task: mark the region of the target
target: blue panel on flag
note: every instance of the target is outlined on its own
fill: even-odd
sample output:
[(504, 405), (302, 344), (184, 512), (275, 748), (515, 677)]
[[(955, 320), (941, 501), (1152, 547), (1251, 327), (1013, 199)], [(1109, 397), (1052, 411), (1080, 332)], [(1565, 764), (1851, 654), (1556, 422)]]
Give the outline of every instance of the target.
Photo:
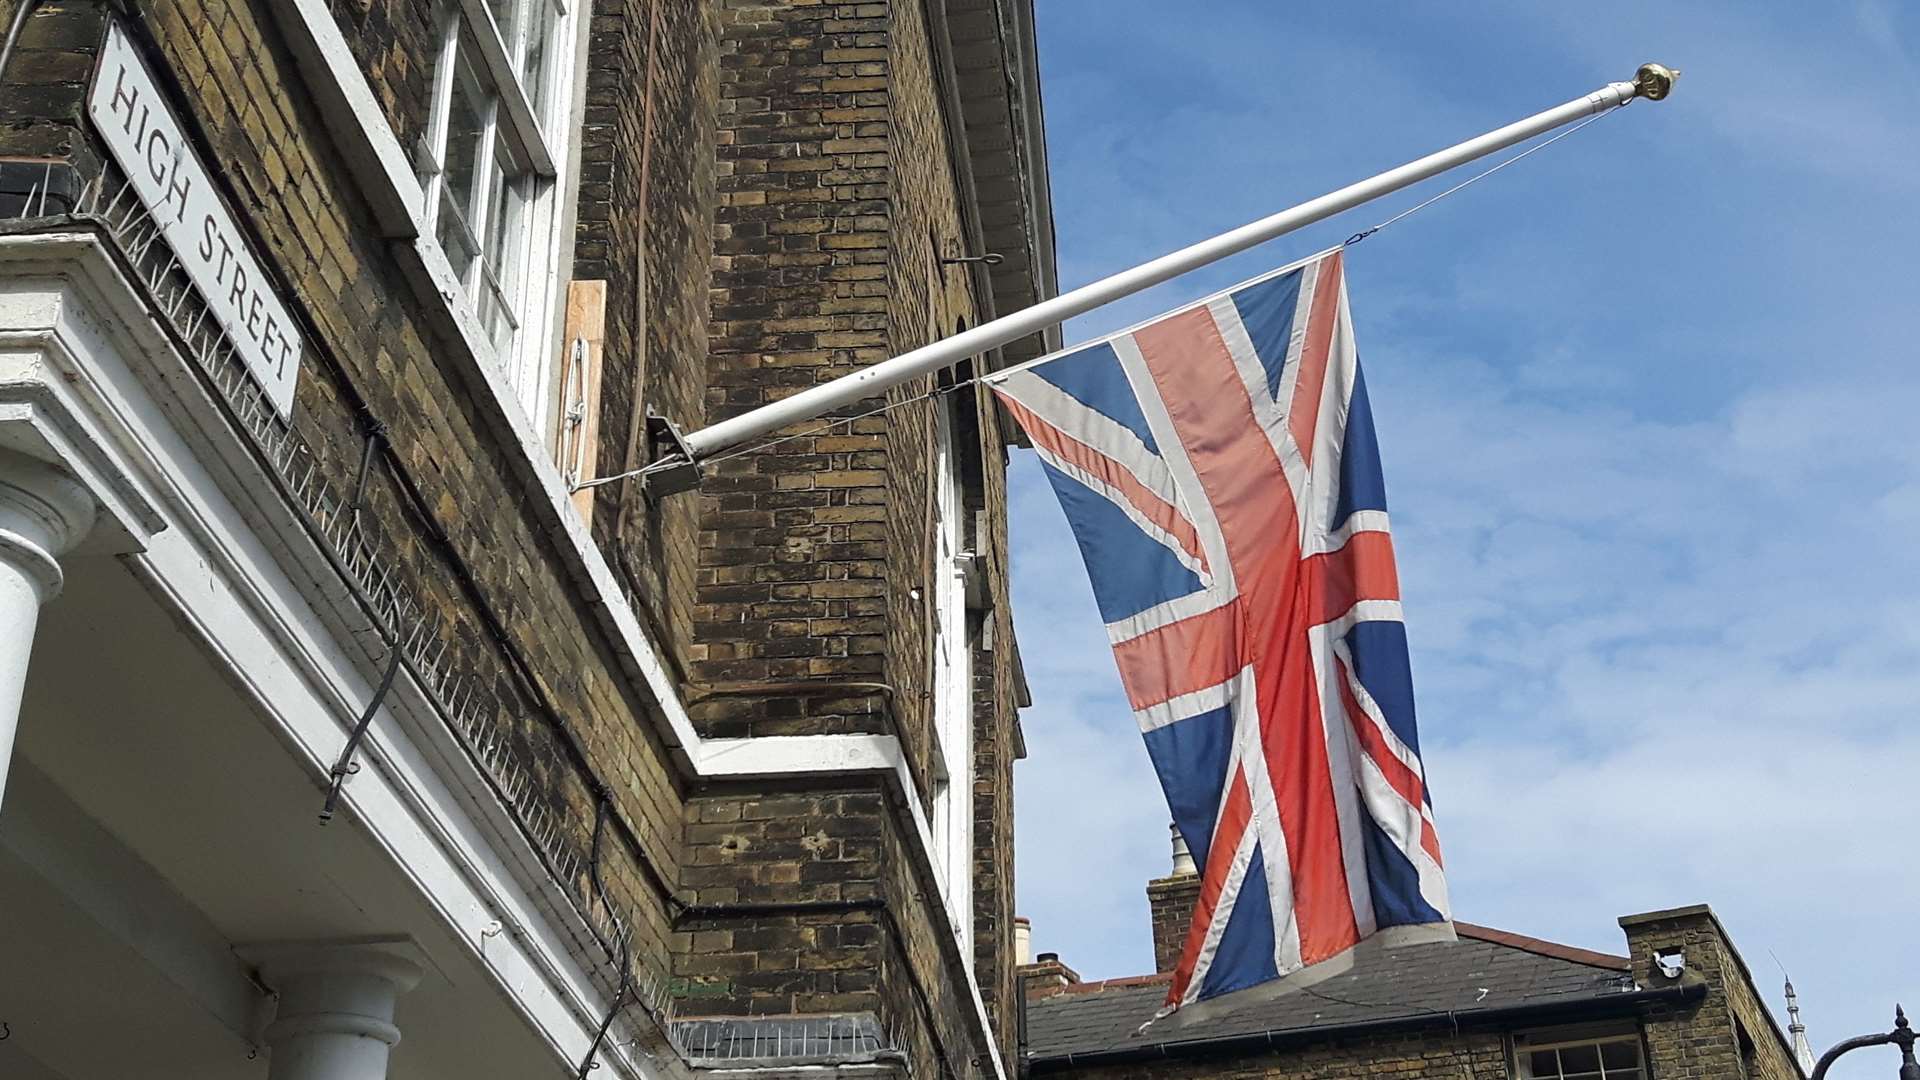
[(1368, 879), (1377, 923), (1381, 927), (1419, 925), (1443, 921), (1444, 917), (1422, 897), (1418, 874), (1406, 856), (1368, 813), (1360, 816), (1363, 825)]
[(1389, 727), (1416, 756), (1419, 749), (1406, 629), (1402, 621), (1380, 620), (1357, 622), (1346, 636), (1356, 678), (1379, 707)]
[(1145, 416), (1133, 392), (1112, 346), (1104, 342), (1048, 361), (1031, 369), (1033, 375), (1050, 383), (1077, 400), (1125, 427), (1140, 438), (1150, 452), (1159, 453)]
[[(1166, 999), (1173, 1009), (1277, 977), (1274, 939), (1298, 929), (1300, 965), (1311, 968), (1352, 948), (1377, 926), (1444, 921), (1448, 900), (1427, 807), (1398, 582), (1392, 568), (1381, 458), (1336, 250), (1305, 266), (1205, 298), (1219, 321), (1191, 307), (1033, 366), (993, 387), (1029, 430), (1080, 545), (1127, 691), (1178, 830), (1213, 883), (1196, 901), (1195, 923), (1209, 933), (1189, 939)], [(1306, 493), (1274, 436), (1298, 441), (1316, 479)], [(1296, 694), (1293, 688), (1336, 681), (1355, 695)], [(1244, 754), (1287, 763), (1285, 770), (1241, 769)], [(1326, 743), (1357, 728), (1367, 736), (1340, 753)], [(1330, 317), (1307, 342), (1305, 307)], [(1143, 453), (1149, 415), (1159, 439), (1153, 455)], [(1357, 791), (1364, 814), (1349, 822), (1347, 794)], [(1218, 708), (1169, 723), (1166, 716), (1218, 704)], [(1296, 370), (1325, 371), (1288, 390)], [(1339, 633), (1332, 650), (1313, 647), (1325, 633)], [(1368, 539), (1350, 543), (1363, 517)], [(1231, 791), (1237, 812), (1219, 816)]]
[(1263, 853), (1256, 845), (1239, 894), (1231, 909), (1225, 931), (1221, 937), (1215, 959), (1202, 982), (1199, 995), (1202, 999), (1252, 986), (1277, 978), (1279, 973), (1275, 959), (1274, 912), (1264, 871)]
[(1332, 524), (1336, 528), (1342, 526), (1353, 512), (1360, 510), (1386, 511), (1387, 507), (1382, 466), (1363, 371), (1356, 362), (1340, 464), (1340, 489)]
[(1231, 759), (1233, 720), (1230, 708), (1223, 706), (1146, 731), (1144, 739), (1166, 795), (1173, 820), (1185, 839), (1197, 865), (1205, 867)]
[(1050, 465), (1042, 464), (1071, 524), (1082, 553), (1104, 622), (1112, 623), (1201, 589), (1201, 580), (1166, 547), (1147, 535), (1116, 505)]
[(1269, 392), (1277, 398), (1288, 354), (1304, 271), (1296, 270), (1232, 293), (1233, 301), (1267, 376)]

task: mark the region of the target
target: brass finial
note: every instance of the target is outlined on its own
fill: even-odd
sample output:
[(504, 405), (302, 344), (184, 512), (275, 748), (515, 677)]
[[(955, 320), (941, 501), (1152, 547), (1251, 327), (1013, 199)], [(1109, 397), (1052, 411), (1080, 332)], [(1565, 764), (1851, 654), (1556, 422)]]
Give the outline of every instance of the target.
[(1639, 68), (1633, 83), (1636, 95), (1656, 102), (1665, 98), (1671, 93), (1674, 84), (1680, 76), (1680, 72), (1657, 63), (1646, 63)]

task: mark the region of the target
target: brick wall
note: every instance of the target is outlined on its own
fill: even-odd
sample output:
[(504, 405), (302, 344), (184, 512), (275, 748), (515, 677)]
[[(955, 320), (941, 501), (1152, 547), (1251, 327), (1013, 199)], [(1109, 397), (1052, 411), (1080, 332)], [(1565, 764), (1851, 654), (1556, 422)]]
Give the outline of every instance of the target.
[(1200, 890), (1199, 874), (1180, 874), (1150, 881), (1147, 886), (1156, 967), (1155, 972), (1171, 972), (1177, 966), (1186, 938)]
[[(44, 158), (70, 161), (89, 174), (96, 172), (103, 155), (85, 127), (85, 92), (93, 67), (93, 57), (105, 31), (106, 7), (83, 0), (49, 0), (25, 23), (0, 92), (0, 116), (5, 118), (4, 132), (0, 134), (0, 152), (9, 157)], [(11, 26), (21, 0), (0, 0), (0, 27)]]
[[(885, 358), (888, 349), (889, 295), (906, 284), (888, 280), (887, 256), (893, 230), (886, 60), (889, 23), (887, 5), (795, 5), (728, 2), (722, 12), (719, 156), (707, 421), (729, 416)], [(924, 584), (924, 555), (903, 548), (897, 520), (911, 517), (923, 533), (922, 501), (893, 498), (887, 467), (897, 456), (916, 458), (924, 438), (904, 417), (876, 417), (715, 465), (703, 493), (692, 673), (702, 684), (884, 683), (891, 692), (867, 686), (714, 699), (697, 710), (696, 720), (716, 735), (882, 730), (916, 726), (922, 710), (924, 649), (889, 632), (914, 622), (908, 589)], [(888, 554), (902, 559), (889, 573)]]
[[(680, 782), (656, 737), (652, 703), (625, 677), (545, 529), (527, 508), (542, 497), (475, 401), (473, 361), (419, 302), (316, 112), (271, 8), (248, 0), (156, 0), (136, 3), (128, 33), (174, 90), (169, 100), (228, 189), (226, 199), (277, 280), (309, 343), (294, 410), (296, 430), (314, 450), (318, 469), (337, 492), (354, 490), (370, 417), (385, 425), (386, 440), (364, 491), (363, 529), (423, 607), (430, 636), (447, 644), (452, 669), (488, 696), (492, 725), (533, 780), (534, 795), (561, 821), (561, 844), (584, 862), (602, 783), (620, 823), (601, 864), (608, 891), (635, 920), (636, 950), (648, 966), (662, 967), (667, 949), (666, 891), (676, 879), (682, 820)], [(80, 120), (84, 82), (105, 27), (107, 6), (54, 0), (29, 18), (21, 62), (8, 73), (0, 154), (56, 152), (87, 170), (104, 158)], [(393, 101), (408, 93), (405, 72), (432, 66), (397, 20), (368, 19), (351, 26), (356, 53), (384, 60), (383, 92)], [(577, 897), (590, 893), (584, 873), (570, 884)]]
[[(608, 334), (602, 390), (597, 476), (623, 473), (648, 461), (640, 424), (649, 409), (691, 430), (702, 420), (715, 229), (716, 189), (715, 145), (719, 104), (717, 8), (713, 5), (672, 3), (667, 0), (604, 0), (593, 5), (581, 145), (582, 171), (576, 224), (575, 277), (608, 281)], [(687, 497), (649, 503), (631, 482), (597, 488), (593, 531), (660, 644), (670, 668), (683, 676), (692, 641), (697, 500)]]
[[(1424, 1080), (1488, 1080), (1510, 1076), (1505, 1038), (1498, 1032), (1468, 1032), (1444, 1032), (1348, 1040), (1242, 1057), (1176, 1060), (1076, 1069), (1070, 1074), (1077, 1080), (1352, 1080), (1356, 1077), (1403, 1077)], [(1694, 1074), (1717, 1077), (1721, 1074)]]
[(1705, 1076), (1770, 1080), (1797, 1080), (1800, 1074), (1788, 1045), (1753, 987), (1751, 976), (1715, 915), (1705, 904), (1621, 918), (1628, 939), (1633, 975), (1645, 986), (1669, 985), (1654, 963), (1654, 953), (1681, 950), (1686, 961), (1681, 981), (1705, 983), (1706, 996), (1694, 1004), (1658, 1009), (1647, 1017), (1646, 1028), (1651, 1068), (1656, 1076)]
[(917, 1076), (970, 1076), (981, 1051), (965, 1018), (971, 1011), (964, 985), (955, 981), (940, 938), (950, 935), (940, 902), (926, 893), (899, 810), (877, 785), (790, 784), (781, 792), (708, 793), (690, 801), (685, 878), (692, 906), (678, 919), (674, 967), (683, 1015), (722, 1016), (870, 1013), (899, 1038)]
[[(940, 266), (938, 255), (959, 253), (962, 226), (929, 27), (919, 2), (812, 4), (731, 1), (721, 6), (718, 162), (707, 421), (717, 420), (837, 377), (979, 320), (972, 279), (964, 268)], [(868, 732), (898, 734), (921, 792), (932, 791), (930, 612), (932, 409), (925, 381), (849, 407), (846, 416), (895, 405), (888, 411), (717, 463), (701, 498), (694, 644), (688, 654), (694, 716), (704, 733), (723, 736)], [(1005, 580), (1004, 465), (994, 413), (972, 392), (961, 409), (969, 509), (986, 511), (989, 572), (975, 654), (975, 966), (983, 995), (999, 1018), (1012, 997), (1011, 765), (1015, 748), (1016, 679)], [(939, 915), (939, 899), (902, 880), (890, 894), (902, 931), (882, 973), (884, 999), (930, 1001), (952, 990), (933, 936), (910, 928)], [(972, 1008), (958, 997), (926, 1012), (914, 1037), (937, 1039), (951, 1008)], [(1012, 1027), (1002, 1019), (1002, 1047), (1012, 1049)]]
[(410, 151), (424, 135), (428, 120), (435, 52), (434, 33), (434, 5), (432, 0), (331, 0), (330, 7), (352, 54), (374, 90), (388, 122), (402, 146)]
[(810, 1012), (891, 1014), (879, 994), (878, 975), (887, 943), (882, 938), (882, 834), (889, 826), (882, 794), (872, 788), (815, 788), (780, 793), (748, 792), (706, 795), (689, 802), (684, 881), (693, 908), (679, 920), (675, 969), (686, 999), (681, 1011), (694, 1015), (788, 1015)]
[[(877, 1011), (898, 1027), (923, 1075), (968, 1074), (985, 1052), (970, 1027), (971, 997), (939, 900), (911, 857), (909, 810), (884, 791), (834, 781), (777, 792), (688, 792), (656, 735), (655, 706), (627, 679), (531, 505), (542, 497), (478, 400), (473, 362), (401, 271), (406, 257), (381, 236), (281, 37), (274, 0), (137, 0), (133, 34), (179, 91), (171, 104), (189, 123), (311, 341), (294, 416), (337, 490), (354, 487), (370, 417), (385, 425), (362, 516), (448, 645), (455, 667), (500, 700), (498, 723), (576, 855), (586, 855), (602, 796), (619, 824), (601, 865), (609, 893), (636, 919), (642, 968), (672, 967), (703, 1012)], [(609, 283), (599, 472), (636, 464), (628, 432), (644, 406), (694, 427), (846, 372), (979, 319), (969, 272), (936, 264), (937, 245), (959, 250), (960, 214), (922, 4), (675, 4), (660, 0), (606, 0), (593, 6), (573, 274)], [(592, 528), (688, 689), (698, 724), (711, 735), (897, 731), (923, 792), (930, 790), (928, 595), (930, 404), (923, 402), (713, 467), (705, 493), (649, 505), (627, 484), (596, 495)], [(975, 687), (976, 972), (1011, 1048), (1011, 763), (1017, 747), (1015, 673), (1005, 574), (1004, 467), (995, 415), (975, 392), (966, 425), (970, 505), (990, 521)], [(84, 86), (105, 26), (105, 5), (48, 0), (31, 20), (1, 98), (0, 154), (60, 156), (92, 172), (102, 160), (82, 119)], [(340, 0), (339, 23), (407, 151), (421, 129), (432, 62), (425, 0)]]
[[(985, 624), (974, 655), (975, 773), (973, 790), (974, 848), (974, 967), (984, 1003), (997, 1025), (1003, 1060), (1017, 1061), (1017, 983), (1013, 917), (1015, 911), (1013, 765), (1024, 752), (1019, 727), (1021, 676), (1017, 663), (1009, 598), (1010, 584), (1001, 578), (1009, 566), (1005, 510), (986, 516), (990, 525), (982, 558), (993, 580), (989, 592), (1000, 601), (982, 616)], [(983, 441), (984, 505), (1006, 507), (1004, 459), (989, 439)], [(992, 409), (980, 408), (980, 415), (992, 417)]]

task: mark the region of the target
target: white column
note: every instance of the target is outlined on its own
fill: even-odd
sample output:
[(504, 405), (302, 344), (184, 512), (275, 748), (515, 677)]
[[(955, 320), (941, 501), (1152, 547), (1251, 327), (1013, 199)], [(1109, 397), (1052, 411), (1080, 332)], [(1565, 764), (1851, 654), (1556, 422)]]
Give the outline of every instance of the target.
[(19, 719), (22, 696), (41, 606), (59, 593), (64, 579), (57, 558), (84, 538), (93, 525), (96, 504), (88, 490), (68, 474), (44, 462), (13, 450), (0, 449), (0, 796), (3, 800)]
[(239, 949), (241, 957), (256, 965), (264, 981), (279, 995), (275, 1019), (264, 1031), (269, 1051), (269, 1080), (385, 1080), (391, 1049), (402, 1036), (392, 1021), (397, 998), (422, 978), (425, 957), (416, 945), (405, 939), (364, 939), (347, 941), (261, 945)]

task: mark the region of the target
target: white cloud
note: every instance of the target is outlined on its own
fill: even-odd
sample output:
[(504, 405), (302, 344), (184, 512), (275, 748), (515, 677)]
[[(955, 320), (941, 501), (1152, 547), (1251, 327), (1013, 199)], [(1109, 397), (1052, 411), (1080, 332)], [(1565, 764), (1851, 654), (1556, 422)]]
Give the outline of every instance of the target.
[[(1919, 336), (1920, 228), (1907, 205), (1920, 154), (1909, 134), (1918, 86), (1906, 56), (1914, 22), (1900, 9), (1865, 3), (1838, 20), (1728, 6), (1627, 5), (1606, 15), (1530, 5), (1374, 21), (1317, 12), (1276, 20), (1264, 4), (1226, 8), (1210, 23), (1160, 28), (1155, 5), (1123, 5), (1128, 36), (1054, 24), (1041, 5), (1055, 189), (1068, 285), (1238, 222), (1495, 117), (1648, 55), (1688, 68), (1674, 101), (1612, 119), (1354, 250), (1354, 309), (1386, 459), (1428, 761), (1460, 915), (1601, 949), (1619, 949), (1618, 914), (1706, 900), (1726, 919), (1764, 991), (1778, 986), (1769, 949), (1793, 971), (1817, 1047), (1886, 1025), (1893, 1000), (1920, 990), (1907, 910), (1920, 895), (1914, 780), (1920, 766), (1920, 381)], [(1136, 973), (1149, 963), (1144, 881), (1166, 871), (1165, 807), (1129, 716), (1071, 538), (1036, 468), (1022, 460), (1014, 469), (1016, 613), (1036, 703), (1024, 718), (1032, 757), (1019, 768), (1020, 900), (1043, 947), (1095, 977)], [(1344, 235), (1348, 220), (1093, 318), (1082, 330), (1114, 328)], [(1430, 78), (1437, 67), (1502, 73), (1477, 96)], [(1180, 67), (1209, 41), (1221, 48), (1198, 77)], [(1885, 1073), (1863, 1053), (1850, 1077)]]

